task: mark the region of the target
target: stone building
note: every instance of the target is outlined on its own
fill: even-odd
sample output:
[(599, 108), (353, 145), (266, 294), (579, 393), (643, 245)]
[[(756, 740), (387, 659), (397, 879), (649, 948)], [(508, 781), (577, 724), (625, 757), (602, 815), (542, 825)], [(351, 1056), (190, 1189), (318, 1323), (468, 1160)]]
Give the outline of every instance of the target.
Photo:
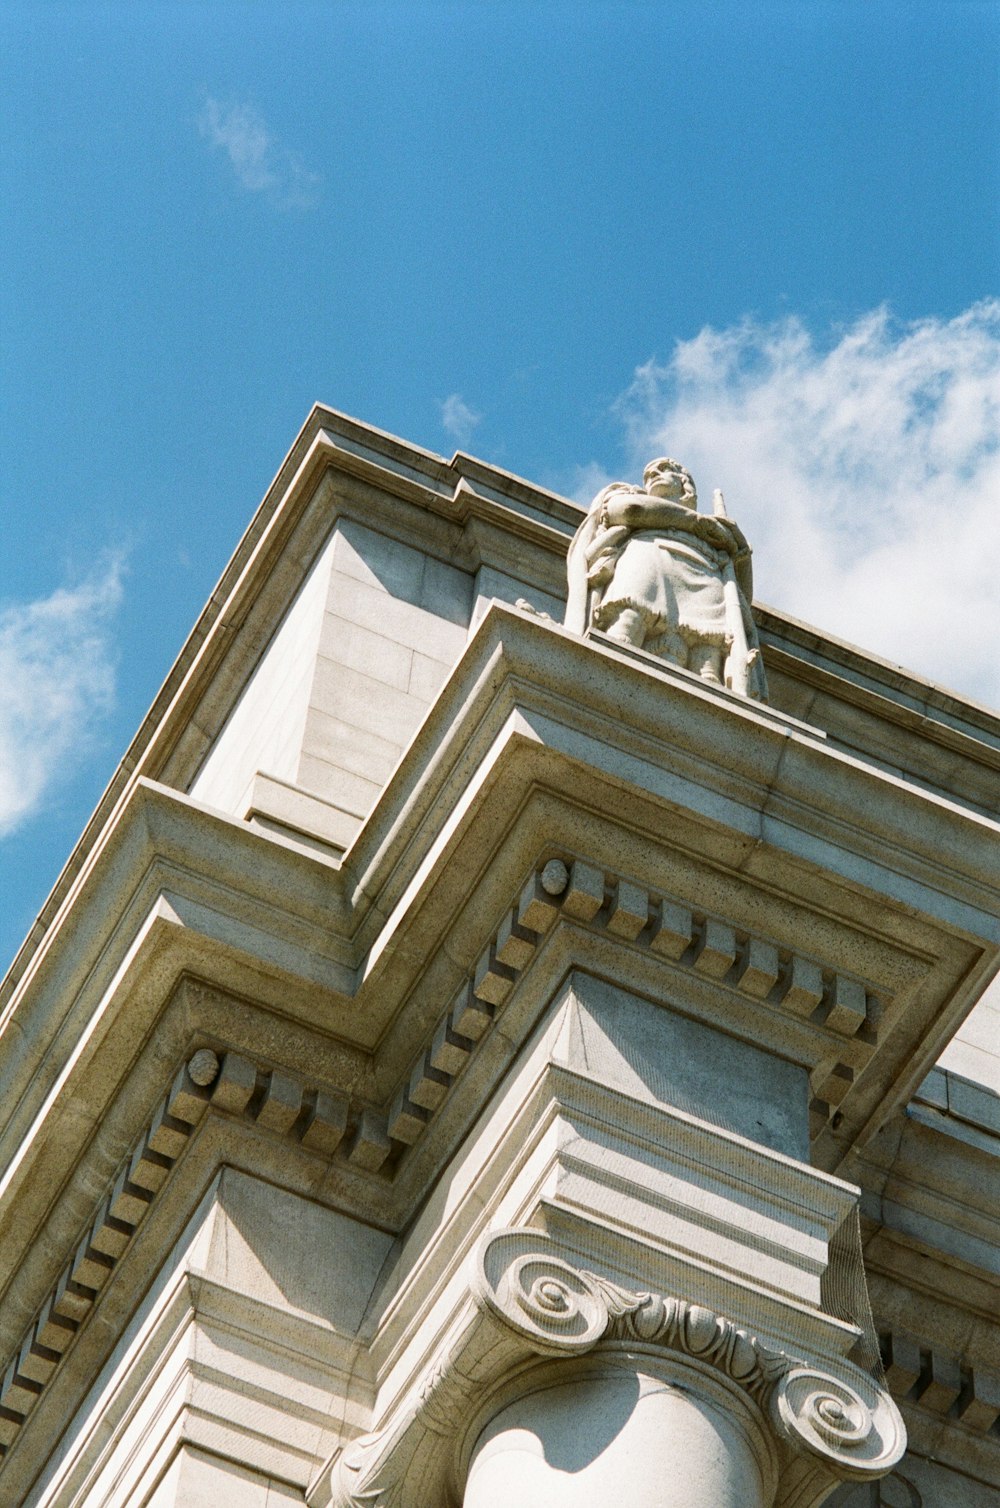
[(771, 688), (766, 704), (598, 627), (563, 627), (567, 549), (583, 515), (577, 505), (467, 456), (440, 458), (319, 407), (309, 417), (9, 974), (0, 997), (1, 1503), (36, 1508), (361, 1508), (600, 1508), (800, 1508), (828, 1504), (987, 1508), (1000, 1492), (1000, 1097), (995, 971), (1000, 961), (999, 719), (879, 660), (759, 605), (749, 629)]

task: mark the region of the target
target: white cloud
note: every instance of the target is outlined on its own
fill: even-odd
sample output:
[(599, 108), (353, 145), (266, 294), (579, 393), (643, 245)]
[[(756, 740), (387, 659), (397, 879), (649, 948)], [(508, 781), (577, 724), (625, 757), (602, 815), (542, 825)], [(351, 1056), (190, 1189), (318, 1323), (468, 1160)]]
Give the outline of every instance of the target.
[(482, 415), (471, 408), (457, 392), (447, 397), (441, 405), (442, 428), (458, 445), (468, 445), (474, 431), (481, 421)]
[(0, 837), (13, 831), (39, 809), (52, 786), (76, 763), (101, 718), (113, 705), (115, 686), (110, 624), (121, 597), (121, 564), (116, 558), (75, 588), (60, 588), (45, 598), (0, 609)]
[(314, 203), (321, 183), (321, 176), (308, 170), (297, 155), (278, 144), (260, 113), (250, 104), (224, 104), (210, 96), (198, 117), (199, 132), (212, 146), (225, 152), (240, 184), (247, 192), (263, 194), (279, 208), (308, 208)]
[(643, 365), (616, 408), (626, 428), (634, 475), (652, 455), (675, 454), (693, 471), (705, 508), (715, 487), (723, 487), (728, 507), (754, 545), (755, 595), (825, 631), (996, 706), (1000, 701), (1000, 301), (986, 301), (951, 320), (929, 319), (903, 325), (879, 308), (821, 345), (795, 317), (768, 326), (749, 319), (725, 331), (705, 328), (694, 339), (678, 344), (669, 363)]
[(593, 461), (573, 466), (568, 473), (554, 475), (549, 485), (556, 491), (561, 492), (586, 506), (606, 486), (616, 479), (604, 466), (597, 462)]

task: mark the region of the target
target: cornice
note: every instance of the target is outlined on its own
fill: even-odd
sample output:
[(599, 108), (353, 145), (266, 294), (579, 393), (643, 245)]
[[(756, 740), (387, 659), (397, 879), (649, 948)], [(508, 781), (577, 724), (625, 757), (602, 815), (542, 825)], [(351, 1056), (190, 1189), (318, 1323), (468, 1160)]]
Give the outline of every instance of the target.
[[(239, 1053), (229, 1050), (211, 1093), (193, 1097), (189, 1107), (198, 1110), (203, 1099), (273, 1130), (293, 1132), (301, 1144), (332, 1156), (347, 1136), (343, 1153), (350, 1166), (411, 1186), (408, 1203), (421, 1192), (407, 1176), (407, 1158), (447, 1102), (477, 1046), (485, 1045), (512, 993), (531, 965), (544, 938), (560, 923), (616, 942), (642, 940), (651, 958), (667, 962), (712, 990), (725, 978), (728, 988), (767, 1009), (781, 1011), (798, 1032), (820, 1036), (827, 1047), (815, 1053), (822, 1082), (826, 1082), (829, 1049), (845, 1062), (835, 1080), (846, 1083), (874, 1052), (882, 1006), (860, 981), (728, 925), (579, 860), (553, 858), (533, 872), (446, 1011), (431, 1028), (413, 1065), (380, 1106), (363, 1093), (373, 1085), (369, 1075), (361, 1079), (361, 1094), (329, 1091), (277, 1068), (257, 1068)], [(146, 1144), (159, 1156), (162, 1148), (146, 1134), (133, 1156)], [(815, 1113), (821, 1118), (836, 1112), (817, 1100)]]
[(977, 1365), (944, 1346), (927, 1344), (903, 1329), (885, 1327), (879, 1334), (888, 1387), (901, 1408), (915, 1409), (941, 1419), (946, 1416), (975, 1435), (983, 1436), (991, 1432), (1000, 1415), (1000, 1374), (983, 1365)]
[(390, 1136), (411, 1146), (418, 1140), (478, 1042), (485, 1037), (548, 932), (561, 920), (640, 947), (696, 979), (720, 982), (750, 1000), (823, 1032), (826, 1046), (814, 1072), (815, 1115), (829, 1117), (877, 1048), (884, 1004), (865, 983), (763, 937), (735, 929), (730, 923), (578, 859), (553, 857), (532, 874), (434, 1032), (394, 1096), (388, 1120)]
[[(10, 1450), (63, 1360), (100, 1305), (101, 1295), (210, 1109), (263, 1129), (324, 1159), (335, 1157), (366, 1176), (392, 1179), (398, 1164), (385, 1168), (387, 1119), (367, 1111), (358, 1114), (346, 1096), (333, 1096), (296, 1076), (260, 1065), (231, 1050), (220, 1059), (211, 1049), (200, 1049), (174, 1077), (174, 1082), (93, 1213), (66, 1266), (2, 1374), (0, 1386), (0, 1447)], [(626, 1290), (586, 1271), (570, 1284), (584, 1308), (566, 1312), (566, 1320), (524, 1296), (526, 1263), (520, 1256), (502, 1279), (488, 1278), (486, 1257), (473, 1285), (479, 1304), (532, 1341), (538, 1354), (573, 1349), (579, 1339), (572, 1327), (591, 1314), (582, 1331), (582, 1349), (596, 1341), (665, 1346), (725, 1373), (766, 1410), (778, 1409), (781, 1430), (796, 1432), (820, 1373), (828, 1388), (831, 1355), (825, 1347), (819, 1373), (729, 1321), (700, 1306)], [(946, 1414), (976, 1436), (988, 1435), (1000, 1409), (997, 1377), (988, 1368), (963, 1359), (936, 1345), (924, 1345), (902, 1330), (885, 1330), (881, 1333), (889, 1386), (909, 1414), (914, 1408), (939, 1421)], [(787, 1375), (794, 1402), (771, 1402), (775, 1387)], [(534, 1231), (515, 1233), (515, 1243), (534, 1248), (546, 1239)], [(831, 1393), (849, 1411), (858, 1409), (849, 1390)], [(544, 1275), (535, 1274), (530, 1291), (544, 1298)], [(810, 1185), (823, 1177), (809, 1172)]]
[[(465, 971), (450, 961), (482, 950), (483, 915), (501, 918), (538, 850), (539, 837), (592, 853), (602, 869), (613, 853), (634, 859), (636, 880), (657, 869), (679, 883), (672, 899), (741, 928), (738, 911), (767, 915), (777, 931), (742, 930), (782, 949), (802, 927), (861, 955), (888, 948), (909, 970), (909, 990), (924, 976), (922, 1006), (907, 1035), (924, 1044), (896, 1098), (909, 1093), (996, 963), (1000, 875), (995, 873), (996, 825), (913, 791), (726, 693), (711, 694), (680, 672), (658, 671), (517, 613), (493, 608), (341, 866), (307, 855), (148, 782), (138, 783), (66, 916), (18, 990), (16, 1021), (36, 1057), (84, 990), (96, 1005), (134, 941), (123, 918), (114, 937), (90, 958), (72, 936), (91, 906), (121, 916), (134, 897), (158, 886), (190, 940), (215, 934), (239, 980), (238, 954), (251, 958), (270, 934), (272, 988), (305, 1009), (326, 991), (328, 1028), (374, 1048), (433, 956), (437, 992), (454, 993)], [(816, 1084), (817, 1097), (831, 1104), (842, 1083)], [(622, 699), (629, 709), (628, 739), (622, 739)], [(55, 988), (62, 1006), (54, 1011), (46, 997)]]
[(211, 1109), (280, 1138), (325, 1162), (341, 1148), (344, 1162), (354, 1174), (368, 1176), (377, 1168), (386, 1140), (383, 1120), (362, 1110), (350, 1119), (349, 1097), (331, 1094), (300, 1077), (258, 1064), (233, 1050), (219, 1057), (211, 1048), (200, 1048), (178, 1069), (167, 1092), (101, 1196), (93, 1202), (82, 1232), (73, 1243), (71, 1255), (0, 1373), (0, 1468), (67, 1356), (100, 1311), (103, 1294), (160, 1202), (160, 1197)]
[[(394, 1176), (406, 1175), (406, 1158), (436, 1117), (440, 1119), (478, 1044), (486, 1045), (517, 986), (537, 964), (545, 971), (532, 998), (541, 999), (573, 962), (606, 973), (613, 951), (627, 949), (623, 965), (634, 983), (657, 999), (680, 991), (713, 1023), (728, 1030), (738, 1001), (739, 1034), (770, 1047), (779, 1036), (786, 1054), (812, 1067), (814, 1130), (819, 1136), (840, 1134), (845, 1100), (860, 1084), (897, 1009), (894, 997), (906, 976), (869, 981), (783, 943), (580, 859), (567, 854), (538, 865), (500, 911), (500, 925), (484, 939), (480, 930), (462, 968), (453, 943), (436, 975), (419, 974), (388, 1032), (374, 1050), (336, 1044), (334, 1092), (356, 1094), (354, 1122), (364, 1115), (372, 1133), (372, 1170), (391, 1157)], [(131, 1011), (137, 1047), (156, 1022), (157, 992), (167, 993), (177, 973), (210, 969), (214, 955), (198, 943), (198, 924), (220, 912), (187, 907), (181, 900), (176, 856), (169, 907), (143, 935), (157, 972), (142, 978), (136, 969), (117, 973), (114, 993), (94, 1012), (101, 1025), (69, 1059), (62, 1082), (33, 1082), (41, 1144), (57, 1148), (45, 1118), (58, 1112), (61, 1094), (72, 1106), (87, 1101), (95, 1128), (105, 1115), (90, 1067), (104, 1042), (116, 1039), (115, 1060), (121, 1064), (126, 1038), (117, 1012)], [(263, 893), (272, 887), (282, 906), (274, 926), (287, 959), (297, 930), (310, 932), (310, 999), (317, 997), (317, 955), (330, 949), (321, 909), (311, 923), (288, 882), (294, 869), (313, 874), (309, 861), (296, 855), (282, 887), (260, 864), (252, 871)], [(32, 1107), (27, 1098), (5, 1133), (21, 1148), (6, 1173), (8, 1209), (19, 1178), (39, 1176), (24, 1116)], [(232, 921), (227, 921), (219, 977), (231, 985), (237, 972)], [(521, 1016), (502, 1036), (509, 1054), (532, 1023)], [(160, 893), (147, 864), (148, 900)], [(316, 1032), (315, 1013), (301, 1019), (302, 1030)], [(385, 987), (385, 976), (367, 982), (368, 992)], [(452, 1139), (460, 1122), (452, 1116), (444, 1132)], [(137, 996), (146, 1002), (141, 1023), (135, 1016)], [(254, 837), (241, 829), (239, 840), (252, 848)], [(76, 1112), (73, 1133), (78, 1145), (82, 1128)], [(441, 983), (450, 984), (441, 1009)], [(288, 985), (279, 981), (277, 1005)], [(538, 833), (529, 809), (526, 824)], [(69, 1019), (67, 1032), (81, 1029)], [(909, 988), (922, 977), (910, 974)]]
[(97, 1304), (101, 1292), (157, 1198), (205, 1112), (214, 1089), (232, 1098), (234, 1073), (239, 1083), (242, 1065), (229, 1065), (229, 1085), (219, 1085), (220, 1065), (215, 1053), (203, 1048), (179, 1069), (167, 1094), (102, 1199), (67, 1264), (5, 1368), (0, 1383), (0, 1462), (9, 1452), (67, 1352)]
[[(801, 680), (876, 709), (891, 722), (968, 753), (975, 759), (992, 762), (1000, 745), (1000, 717), (995, 709), (958, 696), (946, 687), (936, 684), (849, 642), (840, 640), (761, 602), (754, 601), (754, 612), (768, 664)], [(969, 732), (979, 748), (977, 753), (968, 747)]]
[(464, 804), (467, 810), (504, 744), (531, 743), (539, 761), (546, 753), (566, 761), (563, 783), (567, 796), (590, 781), (589, 804), (602, 798), (610, 815), (624, 815), (626, 787), (633, 819), (655, 837), (669, 823), (679, 842), (709, 857), (697, 834), (709, 826), (730, 845), (716, 860), (764, 879), (767, 853), (781, 851), (783, 866), (829, 872), (831, 908), (834, 889), (870, 888), (905, 907), (945, 907), (956, 921), (963, 903), (971, 908), (958, 925), (992, 935), (1000, 878), (996, 857), (997, 823), (954, 806), (826, 743), (822, 735), (725, 691), (706, 688), (696, 678), (594, 640), (582, 641), (556, 626), (494, 604), (415, 738), (389, 786), (345, 858), (343, 869), (355, 901), (378, 894), (383, 915), (414, 882), (418, 852), (425, 867), (435, 854), (435, 840)]
[[(67, 901), (94, 848), (138, 777), (159, 779), (185, 727), (203, 722), (197, 710), (238, 628), (261, 593), (327, 471), (362, 478), (387, 497), (405, 500), (460, 523), (497, 513), (505, 529), (517, 515), (509, 504), (512, 499), (525, 516), (519, 532), (561, 559), (581, 514), (579, 506), (523, 479), (459, 453), (450, 461), (317, 403), (310, 412), (121, 761), (0, 986), (0, 1010)], [(320, 532), (328, 535), (336, 520), (338, 510), (327, 507)]]
[[(94, 959), (75, 946), (49, 956), (50, 978), (35, 975), (31, 1006), (44, 1022), (41, 1032), (19, 1014), (21, 1067), (12, 1073), (6, 1183), (14, 1192), (30, 1172), (37, 1190), (68, 1175), (51, 1122), (66, 1110), (74, 1148), (84, 1145), (181, 973), (241, 982), (256, 1005), (288, 1016), (301, 999), (300, 1024), (337, 1048), (360, 1114), (377, 1117), (382, 1162), (419, 1142), (434, 1117), (444, 1129), (419, 1175), (429, 1177), (475, 1107), (465, 1095), (458, 1117), (443, 1113), (465, 1065), (528, 971), (546, 970), (552, 988), (573, 961), (602, 974), (620, 954), (635, 989), (668, 1000), (682, 975), (687, 1010), (809, 1066), (812, 1077), (816, 1161), (833, 1171), (852, 1142), (892, 1112), (926, 1068), (928, 1024), (944, 1032), (975, 977), (975, 947), (944, 932), (945, 918), (915, 918), (907, 907), (876, 908), (854, 885), (839, 893), (825, 875), (817, 902), (788, 894), (793, 875), (805, 891), (813, 880), (779, 853), (780, 893), (761, 845), (704, 822), (621, 783), (620, 767), (600, 768), (603, 747), (588, 732), (584, 766), (552, 722), (511, 723), (506, 690), (529, 684), (515, 655), (519, 638), (526, 660), (539, 625), (499, 612), (470, 665), (485, 667), (471, 706), (480, 716), (471, 733), (446, 696), (440, 714), (450, 731), (425, 730), (438, 761), (418, 739), (359, 845), (353, 872), (301, 854), (145, 782), (104, 855), (112, 893), (93, 897), (98, 912), (120, 916), (117, 932)], [(537, 871), (567, 833), (586, 845), (587, 859), (562, 849), (565, 893), (546, 892)], [(657, 888), (591, 860), (589, 854), (629, 857), (679, 886)], [(89, 1074), (101, 1044), (114, 1040), (113, 1077), (99, 1087)], [(771, 719), (767, 736), (778, 739), (777, 764), (765, 765), (772, 788), (786, 752)], [(805, 929), (820, 946), (810, 955), (787, 943)], [(233, 902), (240, 882), (255, 892), (250, 912)], [(724, 842), (706, 864), (703, 833), (712, 831)], [(594, 652), (558, 636), (573, 661)], [(531, 1020), (503, 1034), (511, 1053)], [(831, 914), (831, 900), (843, 898), (852, 909), (846, 919)], [(925, 1039), (901, 1075), (899, 1052)], [(415, 819), (417, 841), (403, 843), (406, 812)], [(631, 667), (636, 691), (645, 690), (646, 667)], [(747, 752), (760, 780), (761, 740)], [(275, 943), (270, 958), (258, 954), (269, 927)], [(467, 795), (477, 760), (488, 774)], [(486, 892), (478, 891), (485, 852), (490, 860)], [(926, 950), (937, 940), (943, 956), (932, 968)], [(350, 1042), (353, 1021), (364, 1026), (368, 1037)], [(707, 711), (726, 719), (728, 702)], [(405, 1150), (391, 1164), (405, 1171)]]
[(968, 1136), (955, 1136), (947, 1118), (923, 1112), (924, 1106), (910, 1106), (850, 1158), (846, 1173), (862, 1186), (862, 1218), (866, 1236), (866, 1264), (872, 1274), (903, 1281), (909, 1289), (931, 1295), (945, 1315), (950, 1308), (980, 1317), (994, 1329), (1000, 1308), (1000, 1139), (970, 1130)]
[[(300, 1478), (315, 1468), (317, 1454), (332, 1449), (343, 1427), (356, 1431), (369, 1416), (374, 1400), (373, 1384), (359, 1342), (310, 1315), (289, 1310), (192, 1265), (189, 1246), (178, 1267), (153, 1284), (130, 1319), (128, 1353), (114, 1352), (87, 1374), (75, 1349), (65, 1357), (73, 1377), (60, 1373), (35, 1401), (27, 1450), (11, 1448), (0, 1464), (0, 1499), (6, 1505), (30, 1500), (91, 1502), (101, 1495), (100, 1483), (112, 1477), (120, 1494), (144, 1498), (179, 1441), (217, 1451), (220, 1436), (238, 1444), (243, 1458), (284, 1480)], [(214, 1179), (194, 1216), (210, 1221), (216, 1200), (225, 1209), (225, 1171)], [(252, 1361), (254, 1385), (248, 1390), (244, 1376), (218, 1363), (235, 1343), (244, 1362)], [(84, 1403), (69, 1449), (58, 1449), (69, 1409)], [(344, 1415), (330, 1419), (325, 1408), (331, 1386), (340, 1389)], [(291, 1351), (296, 1356), (295, 1376), (290, 1380), (286, 1365)], [(100, 1410), (88, 1409), (86, 1398), (100, 1395)], [(144, 1448), (133, 1448), (138, 1435)]]

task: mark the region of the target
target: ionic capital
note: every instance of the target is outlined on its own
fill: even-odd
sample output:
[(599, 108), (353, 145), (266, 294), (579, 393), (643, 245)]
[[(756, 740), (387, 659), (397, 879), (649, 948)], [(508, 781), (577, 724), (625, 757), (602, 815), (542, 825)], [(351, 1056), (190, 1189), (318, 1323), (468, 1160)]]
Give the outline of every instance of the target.
[[(575, 1264), (548, 1238), (536, 1230), (510, 1229), (487, 1234), (476, 1249), (467, 1296), (418, 1386), (387, 1409), (381, 1427), (340, 1451), (308, 1495), (313, 1508), (418, 1508), (430, 1502), (461, 1502), (462, 1466), (470, 1450), (469, 1421), (483, 1422), (513, 1373), (537, 1358), (564, 1359), (571, 1377), (573, 1360), (599, 1351), (616, 1354), (622, 1364), (659, 1354), (673, 1366), (687, 1362), (695, 1390), (699, 1373), (739, 1390), (771, 1436), (781, 1463), (777, 1508), (809, 1508), (821, 1502), (837, 1479), (873, 1480), (890, 1471), (906, 1450), (905, 1426), (887, 1390), (845, 1358), (805, 1358), (774, 1347), (723, 1315), (675, 1296), (630, 1290)], [(530, 1369), (525, 1371), (525, 1392), (531, 1392)]]

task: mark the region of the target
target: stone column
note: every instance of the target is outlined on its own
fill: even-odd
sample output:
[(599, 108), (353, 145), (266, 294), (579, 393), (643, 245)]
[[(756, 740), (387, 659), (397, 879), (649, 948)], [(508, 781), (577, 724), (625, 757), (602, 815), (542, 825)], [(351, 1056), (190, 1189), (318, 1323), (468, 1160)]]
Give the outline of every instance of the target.
[(776, 1486), (776, 1456), (761, 1413), (731, 1384), (658, 1357), (608, 1353), (568, 1380), (554, 1372), (548, 1384), (509, 1403), (487, 1423), (475, 1445), (468, 1470), (463, 1508), (599, 1508), (617, 1504), (631, 1508), (771, 1508)]

